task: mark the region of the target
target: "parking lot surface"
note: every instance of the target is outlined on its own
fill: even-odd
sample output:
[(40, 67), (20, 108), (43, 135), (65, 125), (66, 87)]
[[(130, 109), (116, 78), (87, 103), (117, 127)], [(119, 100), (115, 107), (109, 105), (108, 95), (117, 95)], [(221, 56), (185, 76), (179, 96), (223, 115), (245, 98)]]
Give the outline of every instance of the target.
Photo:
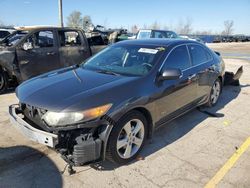
[[(237, 58), (233, 59), (227, 58), (225, 61), (227, 70), (235, 72), (239, 66), (243, 65), (244, 72), (240, 82), (242, 86), (225, 86), (219, 102), (215, 107), (208, 109), (202, 109), (216, 114), (217, 117), (212, 117), (205, 113), (195, 110), (190, 112), (157, 130), (152, 140), (147, 143), (140, 156), (136, 161), (124, 166), (117, 166), (107, 161), (100, 164), (100, 165), (80, 167), (75, 168), (76, 174), (70, 176), (66, 171), (62, 173), (66, 164), (56, 152), (42, 145), (30, 141), (20, 133), (10, 124), (8, 116), (8, 106), (18, 102), (13, 89), (6, 94), (0, 96), (0, 188), (5, 187), (121, 187), (211, 187), (215, 186), (220, 187), (250, 187), (250, 150), (248, 138), (250, 137), (250, 117), (249, 113), (250, 109), (250, 61), (246, 59), (241, 59)], [(245, 43), (243, 48), (235, 47), (237, 53), (249, 53), (250, 43)], [(213, 45), (211, 47), (221, 52), (229, 52), (227, 49)]]

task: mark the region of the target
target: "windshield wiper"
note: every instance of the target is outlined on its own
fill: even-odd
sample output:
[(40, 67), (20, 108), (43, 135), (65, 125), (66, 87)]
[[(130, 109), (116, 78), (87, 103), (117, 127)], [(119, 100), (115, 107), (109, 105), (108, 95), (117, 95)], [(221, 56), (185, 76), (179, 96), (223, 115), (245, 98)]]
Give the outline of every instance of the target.
[(100, 73), (113, 75), (117, 76), (121, 75), (120, 74), (107, 70), (97, 70), (96, 72)]

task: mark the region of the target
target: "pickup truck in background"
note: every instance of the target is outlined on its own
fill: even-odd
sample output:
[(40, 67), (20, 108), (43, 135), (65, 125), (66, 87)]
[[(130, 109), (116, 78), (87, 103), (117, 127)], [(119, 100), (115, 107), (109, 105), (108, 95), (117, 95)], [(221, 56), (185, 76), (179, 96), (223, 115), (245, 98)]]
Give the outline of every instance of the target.
[(82, 63), (85, 59), (89, 58), (92, 54), (96, 53), (105, 47), (105, 45), (96, 47), (95, 46), (91, 47), (83, 31), (84, 30), (74, 28), (48, 27), (21, 27), (1, 41), (0, 44), (0, 93), (3, 93), (9, 86), (18, 84), (30, 78), (53, 70), (78, 64)]

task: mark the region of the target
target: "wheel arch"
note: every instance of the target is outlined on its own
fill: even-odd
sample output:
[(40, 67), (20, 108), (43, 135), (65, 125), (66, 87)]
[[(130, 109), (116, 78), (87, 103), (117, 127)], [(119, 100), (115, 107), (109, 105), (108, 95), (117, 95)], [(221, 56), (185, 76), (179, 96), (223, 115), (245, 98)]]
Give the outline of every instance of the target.
[(142, 107), (137, 107), (132, 109), (128, 112), (133, 111), (138, 111), (143, 114), (147, 121), (148, 125), (148, 131), (147, 138), (152, 138), (153, 132), (153, 122), (151, 114), (146, 108)]

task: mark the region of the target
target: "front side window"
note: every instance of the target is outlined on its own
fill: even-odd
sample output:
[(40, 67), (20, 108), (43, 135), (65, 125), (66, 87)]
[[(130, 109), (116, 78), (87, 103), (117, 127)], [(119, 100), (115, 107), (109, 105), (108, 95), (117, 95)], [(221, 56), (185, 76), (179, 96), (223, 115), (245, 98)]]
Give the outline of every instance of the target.
[(198, 65), (206, 62), (212, 59), (212, 57), (204, 48), (199, 45), (188, 45), (189, 50), (193, 65)]
[(116, 45), (108, 47), (88, 60), (81, 66), (85, 69), (92, 70), (99, 72), (113, 73), (125, 75), (136, 76), (142, 76), (147, 74), (156, 64), (163, 53), (164, 50), (158, 50), (157, 45), (156, 47), (148, 46), (150, 47), (145, 46), (135, 45)]
[(165, 69), (170, 68), (175, 68), (183, 70), (189, 68), (191, 66), (190, 63), (188, 52), (185, 44), (181, 46), (177, 47), (171, 52), (170, 53), (165, 63), (164, 67)]
[(76, 31), (60, 31), (58, 32), (59, 36), (60, 44), (62, 47), (67, 46), (80, 46), (81, 44), (80, 34)]
[(53, 47), (54, 45), (54, 41), (53, 32), (51, 31), (40, 31), (33, 34), (33, 35), (26, 40), (26, 42), (31, 43), (34, 48), (40, 48), (49, 47)]

